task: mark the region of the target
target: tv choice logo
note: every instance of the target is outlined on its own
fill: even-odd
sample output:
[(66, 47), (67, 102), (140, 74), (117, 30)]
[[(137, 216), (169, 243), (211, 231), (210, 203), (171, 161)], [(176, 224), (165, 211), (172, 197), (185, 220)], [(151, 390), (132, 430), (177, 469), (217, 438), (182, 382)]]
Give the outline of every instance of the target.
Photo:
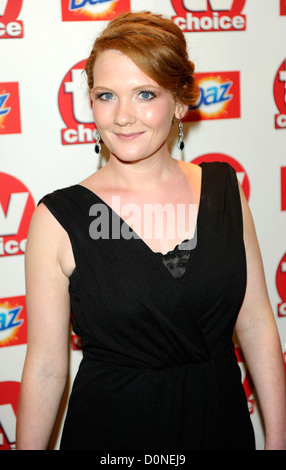
[(95, 142), (95, 126), (92, 114), (92, 109), (86, 77), (82, 72), (84, 70), (86, 59), (77, 63), (68, 71), (63, 80), (59, 89), (58, 100), (59, 108), (63, 121), (65, 122), (66, 128), (61, 130), (62, 142), (63, 145), (79, 144), (83, 144)]
[(183, 32), (230, 31), (242, 31), (246, 29), (246, 16), (242, 13), (246, 0), (170, 0), (176, 13), (176, 16), (172, 16), (172, 20), (180, 27)]
[(246, 171), (242, 165), (242, 164), (232, 157), (221, 153), (208, 153), (210, 154), (205, 154), (194, 159), (191, 163), (198, 164), (205, 162), (216, 162), (214, 161), (226, 162), (230, 164), (236, 172), (239, 181), (241, 185), (246, 198), (249, 202), (250, 196), (250, 183), (249, 178)]
[(15, 381), (7, 381), (3, 382), (0, 382), (0, 450), (15, 450), (16, 444), (16, 420), (17, 412), (20, 390), (20, 383)]
[(6, 256), (21, 255), (25, 252), (28, 230), (31, 218), (35, 208), (35, 204), (32, 196), (29, 190), (21, 181), (14, 177), (4, 173), (0, 173), (0, 256)]
[(201, 73), (194, 74), (200, 89), (200, 99), (194, 111), (189, 111), (183, 121), (193, 121), (215, 119), (219, 119), (240, 118), (240, 72), (236, 71), (231, 72)]
[(16, 134), (21, 133), (20, 101), (19, 100), (19, 86), (18, 82), (2, 82), (0, 85), (0, 134)]
[(113, 19), (121, 13), (130, 11), (130, 0), (61, 0), (62, 12), (62, 21), (95, 21), (106, 20), (108, 21)]
[(280, 15), (283, 16), (285, 15), (286, 17), (286, 0), (280, 0)]
[(17, 19), (20, 13), (22, 6), (23, 0), (0, 0), (0, 39), (23, 38), (24, 34), (23, 29), (23, 22)]
[(275, 129), (286, 129), (286, 58), (285, 58), (278, 69), (274, 81), (274, 97), (276, 105), (280, 113), (275, 115)]
[(278, 304), (277, 309), (278, 313), (278, 317), (282, 317), (286, 318), (286, 252), (279, 263), (276, 274), (276, 282), (277, 290), (282, 301), (282, 302)]
[(286, 167), (281, 167), (281, 211), (286, 211)]
[(19, 296), (10, 298), (0, 299), (0, 348), (18, 345), (27, 344), (27, 324), (26, 301), (25, 296)]

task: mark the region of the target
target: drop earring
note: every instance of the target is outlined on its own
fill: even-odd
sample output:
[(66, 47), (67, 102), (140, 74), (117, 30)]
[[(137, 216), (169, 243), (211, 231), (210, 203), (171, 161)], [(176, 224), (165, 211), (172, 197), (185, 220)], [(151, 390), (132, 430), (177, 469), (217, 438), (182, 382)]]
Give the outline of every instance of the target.
[(185, 145), (183, 140), (184, 136), (183, 131), (183, 125), (180, 119), (179, 126), (179, 139), (177, 145), (178, 149), (182, 151), (184, 150)]
[(101, 138), (100, 134), (98, 130), (96, 130), (96, 134), (95, 136), (96, 142), (95, 147), (94, 149), (96, 154), (99, 155), (101, 152), (101, 144), (100, 142)]

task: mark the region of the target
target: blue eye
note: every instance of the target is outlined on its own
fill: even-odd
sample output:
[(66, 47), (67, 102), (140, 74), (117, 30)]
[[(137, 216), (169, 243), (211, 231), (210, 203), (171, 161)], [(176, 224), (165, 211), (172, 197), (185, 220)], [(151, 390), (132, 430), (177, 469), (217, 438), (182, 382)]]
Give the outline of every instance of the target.
[(156, 94), (154, 92), (150, 91), (141, 91), (139, 94), (139, 96), (143, 99), (141, 100), (148, 101), (149, 101), (156, 97)]
[(104, 101), (108, 101), (113, 99), (113, 94), (109, 92), (103, 92), (105, 93), (100, 93), (95, 97), (98, 99)]

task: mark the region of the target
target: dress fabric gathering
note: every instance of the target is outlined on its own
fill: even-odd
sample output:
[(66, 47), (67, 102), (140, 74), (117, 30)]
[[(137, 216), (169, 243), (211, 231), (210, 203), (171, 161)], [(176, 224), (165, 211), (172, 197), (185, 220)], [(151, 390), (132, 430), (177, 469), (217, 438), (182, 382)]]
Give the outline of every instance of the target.
[[(96, 450), (254, 450), (255, 446), (253, 430), (232, 339), (234, 326), (244, 297), (246, 285), (246, 266), (241, 205), (236, 173), (229, 164), (221, 162), (202, 163), (202, 184), (196, 231), (196, 242), (188, 252), (178, 246), (166, 255), (153, 252), (143, 240), (97, 195), (79, 184), (53, 192), (41, 200), (68, 233), (73, 251), (76, 267), (70, 278), (69, 290), (74, 321), (73, 329), (82, 339), (83, 357), (73, 385), (61, 440), (61, 449)], [(94, 217), (89, 216), (90, 208), (97, 203), (109, 220), (107, 237), (96, 239), (90, 236), (90, 225)], [(112, 223), (121, 229), (117, 238), (112, 231)]]

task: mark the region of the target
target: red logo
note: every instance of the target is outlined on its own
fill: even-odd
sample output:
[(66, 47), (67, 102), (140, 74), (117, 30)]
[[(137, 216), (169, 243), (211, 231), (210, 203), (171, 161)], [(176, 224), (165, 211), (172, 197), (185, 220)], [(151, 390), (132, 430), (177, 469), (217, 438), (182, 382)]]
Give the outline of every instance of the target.
[(284, 59), (277, 72), (274, 82), (274, 97), (276, 105), (280, 113), (275, 115), (275, 129), (286, 129), (286, 59)]
[(124, 12), (130, 11), (130, 0), (61, 0), (62, 10), (62, 21), (85, 21), (112, 20), (121, 13)]
[(26, 305), (25, 296), (19, 296), (21, 297), (16, 297), (4, 299), (0, 299), (0, 348), (5, 347), (19, 345), (27, 343), (27, 324)]
[(203, 162), (212, 162), (216, 161), (227, 162), (233, 167), (237, 174), (238, 179), (241, 185), (245, 195), (246, 199), (249, 200), (250, 196), (250, 184), (248, 176), (244, 168), (238, 161), (231, 157), (220, 153), (212, 153), (210, 154), (206, 154), (196, 158), (196, 159), (192, 160), (192, 163), (199, 164)]
[(233, 71), (233, 72), (200, 73), (195, 74), (201, 93), (200, 100), (195, 111), (190, 111), (183, 120), (188, 121), (193, 121), (215, 119), (219, 119), (240, 118), (240, 72)]
[(279, 295), (282, 301), (282, 303), (278, 304), (278, 317), (286, 317), (286, 253), (285, 253), (280, 262), (276, 273), (276, 284)]
[(281, 167), (281, 211), (286, 211), (286, 167)]
[(280, 0), (280, 15), (286, 15), (286, 0)]
[(0, 382), (0, 450), (15, 450), (16, 435), (16, 419), (18, 403), (20, 391), (20, 382)]
[(20, 13), (23, 1), (24, 0), (0, 0), (0, 39), (11, 38), (23, 38), (23, 22), (18, 20), (17, 19)]
[(252, 381), (250, 375), (246, 366), (246, 364), (242, 351), (239, 347), (235, 346), (235, 353), (237, 358), (238, 364), (240, 368), (242, 377), (242, 383), (247, 400), (249, 412), (251, 415), (254, 411), (254, 404), (253, 389), (254, 389)]
[(246, 17), (241, 13), (245, 4), (246, 0), (171, 0), (174, 9), (177, 15), (172, 17), (172, 19), (181, 29), (184, 32), (195, 32), (218, 31), (241, 31), (246, 29)]
[(61, 131), (62, 139), (62, 144), (81, 144), (90, 143), (95, 141), (95, 125), (93, 119), (88, 87), (86, 78), (83, 72), (86, 60), (83, 60), (72, 67), (65, 76), (60, 87), (58, 99), (60, 112), (63, 119), (67, 127)]
[(9, 82), (7, 83), (0, 83), (0, 134), (16, 134), (21, 133), (20, 104), (19, 103), (19, 87), (17, 82)]
[(23, 183), (14, 177), (4, 173), (0, 173), (0, 257), (2, 256), (19, 255), (25, 253), (27, 235), (31, 217), (35, 208), (35, 203), (29, 191)]

